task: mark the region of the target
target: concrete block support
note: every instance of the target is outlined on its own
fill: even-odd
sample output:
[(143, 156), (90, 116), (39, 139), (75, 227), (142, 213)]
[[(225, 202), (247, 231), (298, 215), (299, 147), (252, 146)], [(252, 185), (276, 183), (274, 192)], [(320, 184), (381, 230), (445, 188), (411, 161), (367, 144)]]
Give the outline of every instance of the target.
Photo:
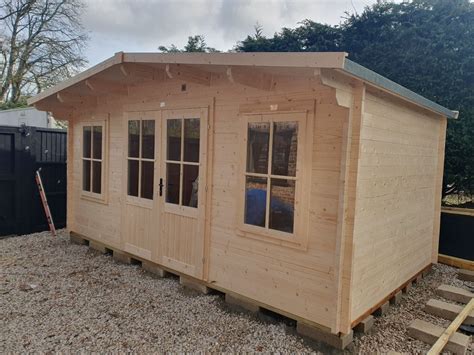
[(457, 287), (448, 285), (441, 285), (436, 289), (436, 293), (440, 296), (446, 299), (461, 303), (467, 303), (474, 297), (474, 293), (470, 292), (469, 291), (462, 288)]
[(101, 253), (105, 254), (107, 252), (106, 247), (102, 244), (94, 241), (90, 241), (89, 243), (89, 247)]
[(337, 334), (333, 334), (315, 327), (302, 322), (297, 322), (297, 333), (308, 338), (325, 343), (337, 349), (341, 350), (347, 347), (353, 340), (353, 330), (348, 334), (343, 334), (339, 335)]
[(113, 254), (113, 259), (119, 263), (130, 264), (132, 263), (132, 258), (126, 254), (118, 251), (114, 251)]
[(358, 332), (366, 334), (370, 331), (374, 324), (375, 318), (371, 315), (369, 315), (369, 316), (360, 322), (354, 329), (357, 333)]
[(387, 301), (381, 305), (374, 313), (375, 316), (382, 316), (386, 315), (389, 310), (390, 305), (389, 301)]
[(395, 305), (399, 305), (401, 303), (402, 299), (402, 291), (397, 291), (390, 300), (390, 304)]
[(73, 233), (70, 233), (70, 242), (74, 244), (83, 245), (87, 245), (89, 244), (88, 240), (85, 239)]
[(225, 300), (228, 305), (233, 309), (239, 311), (246, 311), (250, 312), (255, 313), (259, 312), (260, 308), (259, 306), (249, 300), (245, 299), (245, 298), (234, 295), (228, 293), (226, 294), (225, 295)]
[[(434, 299), (430, 299), (427, 303), (424, 309), (425, 312), (433, 315), (439, 317), (450, 320), (454, 320), (463, 309), (463, 307), (455, 304), (449, 303)], [(472, 311), (465, 320), (462, 324), (469, 325), (474, 325), (474, 311)]]
[(419, 284), (422, 280), (422, 274), (419, 274), (413, 281), (414, 284)]
[(467, 281), (474, 282), (474, 271), (461, 269), (458, 272), (458, 278), (461, 280)]
[(169, 274), (168, 272), (157, 265), (149, 262), (143, 261), (142, 264), (142, 268), (149, 273), (159, 278), (163, 278), (169, 276)]
[(403, 287), (402, 292), (404, 293), (408, 293), (412, 286), (412, 282), (409, 282)]
[(202, 283), (197, 280), (188, 277), (182, 276), (180, 276), (180, 284), (185, 287), (192, 289), (203, 294), (208, 294), (210, 291), (210, 289)]

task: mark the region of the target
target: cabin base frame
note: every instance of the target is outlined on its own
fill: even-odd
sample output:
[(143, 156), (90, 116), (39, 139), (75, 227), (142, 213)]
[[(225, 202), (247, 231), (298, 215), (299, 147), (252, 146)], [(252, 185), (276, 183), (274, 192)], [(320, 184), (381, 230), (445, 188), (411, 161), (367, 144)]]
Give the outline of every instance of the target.
[(70, 231), (70, 242), (76, 244), (90, 246), (91, 244), (103, 247), (107, 251), (111, 251), (114, 260), (120, 263), (131, 264), (140, 264), (144, 270), (153, 274), (159, 277), (166, 277), (170, 275), (175, 275), (179, 277), (181, 285), (198, 291), (204, 293), (208, 293), (214, 290), (224, 294), (228, 304), (237, 306), (240, 310), (244, 309), (251, 312), (256, 313), (264, 309), (296, 321), (297, 323), (297, 331), (300, 335), (323, 342), (335, 347), (346, 346), (352, 341), (353, 330), (348, 334), (333, 334), (330, 329), (317, 323), (302, 318), (287, 312), (235, 293), (212, 283), (210, 283), (181, 274), (180, 272), (130, 254), (120, 250), (115, 247), (108, 246), (76, 232)]
[(215, 290), (225, 295), (225, 299), (230, 308), (239, 311), (246, 311), (255, 314), (259, 314), (263, 310), (268, 310), (294, 320), (297, 322), (296, 330), (301, 336), (325, 343), (339, 349), (344, 349), (353, 341), (353, 329), (367, 333), (372, 327), (374, 322), (373, 315), (379, 315), (377, 311), (382, 310), (380, 315), (384, 315), (388, 310), (390, 303), (399, 304), (401, 297), (401, 291), (406, 292), (411, 288), (412, 283), (420, 282), (422, 277), (428, 274), (431, 264), (420, 271), (401, 286), (392, 292), (379, 303), (351, 324), (351, 331), (346, 334), (340, 333), (336, 334), (332, 333), (330, 329), (319, 324), (302, 318), (287, 312), (235, 293), (219, 286), (181, 274), (180, 272), (130, 254), (107, 245), (70, 230), (70, 242), (74, 244), (85, 245), (104, 254), (112, 254), (114, 260), (120, 263), (141, 265), (144, 270), (160, 278), (167, 277), (171, 275), (175, 275), (179, 277), (179, 281), (181, 285), (199, 292), (203, 294), (207, 294)]

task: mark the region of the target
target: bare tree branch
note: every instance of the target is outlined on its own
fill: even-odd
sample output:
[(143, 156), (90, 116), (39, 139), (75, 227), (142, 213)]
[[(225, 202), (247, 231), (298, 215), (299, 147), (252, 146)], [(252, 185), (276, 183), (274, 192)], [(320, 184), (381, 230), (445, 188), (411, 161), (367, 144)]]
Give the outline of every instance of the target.
[(84, 10), (83, 0), (0, 0), (0, 101), (18, 102), (22, 95), (30, 95), (54, 84), (76, 73), (87, 63), (83, 53), (88, 38), (80, 22), (81, 15)]

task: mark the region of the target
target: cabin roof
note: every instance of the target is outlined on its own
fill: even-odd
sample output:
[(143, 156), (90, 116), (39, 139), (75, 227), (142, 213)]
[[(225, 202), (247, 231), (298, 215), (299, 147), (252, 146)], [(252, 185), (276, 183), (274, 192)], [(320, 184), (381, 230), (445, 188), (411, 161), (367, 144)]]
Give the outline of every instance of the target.
[(90, 78), (118, 64), (130, 63), (154, 65), (158, 64), (167, 65), (175, 64), (195, 66), (218, 67), (228, 67), (232, 66), (256, 68), (262, 67), (271, 68), (335, 69), (345, 74), (363, 81), (368, 84), (393, 94), (405, 100), (448, 118), (458, 118), (458, 112), (450, 110), (366, 68), (348, 59), (346, 52), (306, 52), (302, 53), (282, 52), (228, 53), (130, 53), (118, 52), (112, 57), (84, 71), (73, 77), (45, 90), (28, 100), (28, 104), (34, 105), (57, 94), (62, 91)]

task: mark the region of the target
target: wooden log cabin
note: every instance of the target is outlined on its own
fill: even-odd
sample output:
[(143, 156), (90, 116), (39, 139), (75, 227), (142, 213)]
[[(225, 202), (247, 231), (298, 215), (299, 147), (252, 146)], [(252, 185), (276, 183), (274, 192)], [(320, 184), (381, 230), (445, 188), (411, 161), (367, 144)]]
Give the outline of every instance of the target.
[(457, 118), (457, 114), (349, 60), (346, 53), (226, 53), (199, 54), (121, 53), (31, 98), (28, 103), (69, 122), (67, 228), (71, 234), (156, 268), (179, 274), (183, 283), (220, 290), (241, 304), (266, 308), (297, 320), (299, 332), (343, 348), (352, 334), (352, 329), (432, 263), (437, 263), (441, 191), (447, 118)]

